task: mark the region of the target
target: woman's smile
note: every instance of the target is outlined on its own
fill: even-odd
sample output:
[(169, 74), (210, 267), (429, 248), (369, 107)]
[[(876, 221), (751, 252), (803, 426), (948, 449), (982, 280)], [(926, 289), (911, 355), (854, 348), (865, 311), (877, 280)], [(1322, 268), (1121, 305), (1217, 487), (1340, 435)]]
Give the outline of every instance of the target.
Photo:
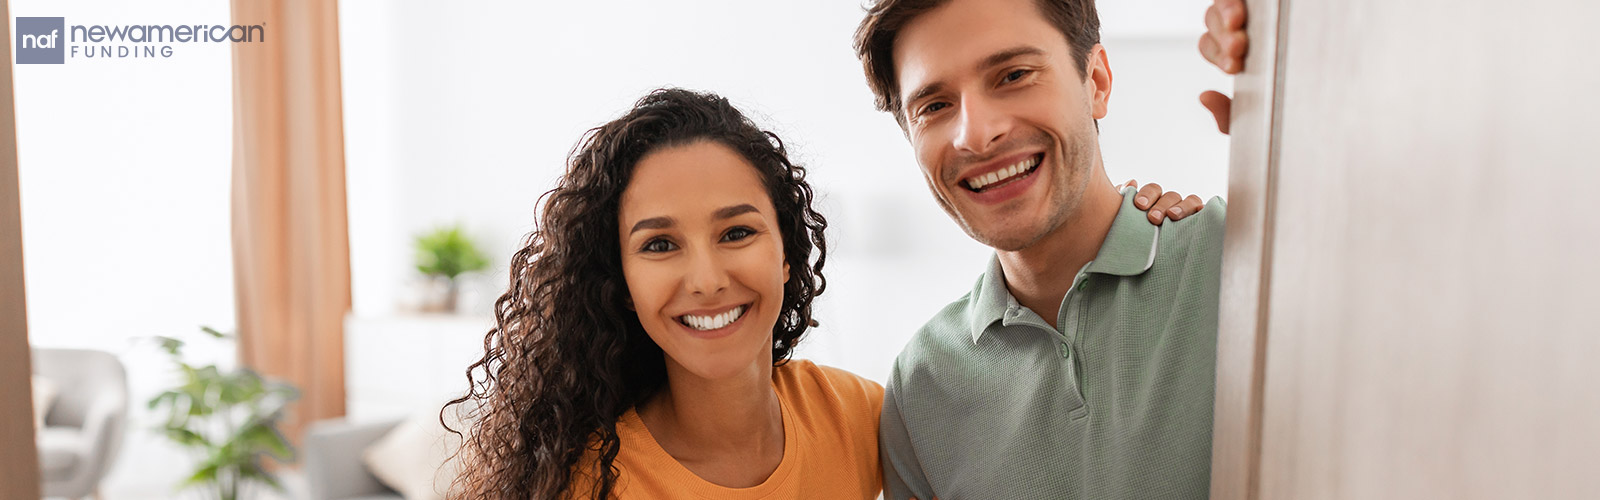
[(735, 306), (716, 309), (701, 310), (681, 315), (675, 317), (677, 322), (688, 329), (692, 335), (703, 338), (714, 338), (721, 337), (733, 332), (742, 325), (741, 321), (749, 309), (750, 304), (740, 304)]

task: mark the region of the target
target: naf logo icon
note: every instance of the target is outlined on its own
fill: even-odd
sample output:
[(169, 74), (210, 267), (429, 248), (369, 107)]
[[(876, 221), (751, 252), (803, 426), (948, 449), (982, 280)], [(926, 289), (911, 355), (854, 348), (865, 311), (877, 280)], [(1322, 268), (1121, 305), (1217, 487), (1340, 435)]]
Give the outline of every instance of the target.
[(64, 17), (16, 17), (16, 64), (63, 64), (64, 60), (66, 31), (64, 31)]

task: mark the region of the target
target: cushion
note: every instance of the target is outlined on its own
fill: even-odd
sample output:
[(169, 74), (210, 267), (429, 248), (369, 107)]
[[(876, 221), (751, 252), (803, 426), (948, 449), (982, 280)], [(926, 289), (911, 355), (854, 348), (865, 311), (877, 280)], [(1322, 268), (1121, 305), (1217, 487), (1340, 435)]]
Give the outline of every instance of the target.
[[(442, 500), (460, 468), (455, 455), (463, 440), (440, 425), (438, 412), (431, 411), (405, 420), (363, 451), (363, 462), (371, 473), (384, 485), (400, 493), (407, 500)], [(452, 429), (462, 430), (465, 425), (450, 412), (445, 413)]]
[(44, 427), (44, 420), (56, 398), (58, 389), (54, 382), (44, 377), (33, 375), (32, 380), (32, 395), (35, 429), (36, 433)]
[(89, 447), (78, 429), (62, 427), (49, 427), (41, 430), (37, 435), (39, 459), (42, 479), (46, 481), (59, 481), (68, 480), (79, 465), (87, 462)]

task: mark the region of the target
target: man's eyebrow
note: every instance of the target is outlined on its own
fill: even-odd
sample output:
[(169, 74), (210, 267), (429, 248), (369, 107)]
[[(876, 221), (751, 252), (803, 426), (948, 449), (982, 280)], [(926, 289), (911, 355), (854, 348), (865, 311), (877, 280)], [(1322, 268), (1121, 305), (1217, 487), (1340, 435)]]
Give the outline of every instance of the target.
[(760, 212), (757, 208), (749, 204), (740, 204), (721, 208), (714, 213), (714, 217), (719, 220), (730, 218), (747, 213)]
[[(1043, 55), (1045, 51), (1036, 47), (1024, 45), (1010, 48), (995, 53), (981, 60), (976, 68), (980, 72), (1022, 56)], [(919, 88), (903, 100), (903, 105), (916, 102), (921, 99), (944, 90), (944, 84), (940, 82), (935, 82)]]
[(916, 102), (930, 95), (944, 91), (944, 84), (941, 82), (935, 82), (919, 88), (902, 101), (902, 105), (908, 105)]
[(675, 222), (674, 218), (662, 216), (644, 219), (637, 222), (630, 231), (630, 235), (641, 230), (662, 229), (673, 226)]
[(1023, 45), (1011, 48), (997, 52), (985, 58), (978, 64), (977, 69), (980, 71), (1000, 65), (1005, 63), (1012, 59), (1023, 56), (1036, 55), (1043, 55), (1044, 51), (1036, 47)]

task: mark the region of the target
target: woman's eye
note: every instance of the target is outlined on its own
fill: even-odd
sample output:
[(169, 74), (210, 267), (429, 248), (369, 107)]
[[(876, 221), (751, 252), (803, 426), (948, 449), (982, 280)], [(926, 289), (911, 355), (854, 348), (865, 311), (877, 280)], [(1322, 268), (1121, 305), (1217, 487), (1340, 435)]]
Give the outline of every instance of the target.
[(647, 242), (641, 250), (647, 253), (658, 253), (667, 252), (675, 249), (677, 247), (669, 241), (662, 239), (655, 239)]
[(735, 227), (728, 230), (723, 236), (722, 241), (727, 242), (743, 240), (755, 234), (753, 230), (743, 227)]

